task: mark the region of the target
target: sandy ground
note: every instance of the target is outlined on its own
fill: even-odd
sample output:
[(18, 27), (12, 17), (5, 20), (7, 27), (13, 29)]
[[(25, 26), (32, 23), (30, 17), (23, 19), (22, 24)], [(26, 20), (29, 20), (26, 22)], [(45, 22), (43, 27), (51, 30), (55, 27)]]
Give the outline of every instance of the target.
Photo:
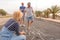
[[(31, 30), (30, 35), (26, 35), (28, 40), (60, 40), (60, 23), (49, 21), (41, 19), (35, 19), (33, 25), (32, 24), (31, 28), (30, 32)], [(0, 18), (0, 25), (3, 25), (9, 18)], [(2, 26), (0, 26), (1, 29)]]

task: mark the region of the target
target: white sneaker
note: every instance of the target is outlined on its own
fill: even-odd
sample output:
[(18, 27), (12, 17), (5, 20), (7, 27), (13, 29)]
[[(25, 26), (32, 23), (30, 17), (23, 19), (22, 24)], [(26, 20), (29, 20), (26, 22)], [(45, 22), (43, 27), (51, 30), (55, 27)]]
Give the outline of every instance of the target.
[(22, 26), (25, 27), (24, 23)]
[(18, 25), (21, 27), (22, 25), (23, 24)]

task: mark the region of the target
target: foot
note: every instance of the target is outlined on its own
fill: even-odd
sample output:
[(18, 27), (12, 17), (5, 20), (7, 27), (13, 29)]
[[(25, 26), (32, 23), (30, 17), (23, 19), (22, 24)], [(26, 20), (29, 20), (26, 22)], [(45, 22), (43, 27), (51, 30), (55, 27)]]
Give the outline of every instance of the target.
[(22, 27), (25, 27), (25, 25), (23, 24), (19, 25)]
[(22, 26), (25, 27), (24, 23)]

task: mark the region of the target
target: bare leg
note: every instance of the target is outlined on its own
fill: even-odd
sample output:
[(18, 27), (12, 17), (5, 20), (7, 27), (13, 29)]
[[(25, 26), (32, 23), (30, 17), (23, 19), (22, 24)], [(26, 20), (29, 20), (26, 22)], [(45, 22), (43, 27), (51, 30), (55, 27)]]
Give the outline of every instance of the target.
[(30, 29), (33, 22), (34, 21), (28, 21), (28, 27), (27, 28), (29, 36), (30, 34)]

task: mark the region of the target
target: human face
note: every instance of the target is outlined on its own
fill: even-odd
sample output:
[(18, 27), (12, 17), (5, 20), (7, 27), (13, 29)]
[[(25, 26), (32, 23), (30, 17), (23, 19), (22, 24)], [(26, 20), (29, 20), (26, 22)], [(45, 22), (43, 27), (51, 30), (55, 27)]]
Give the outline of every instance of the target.
[(30, 3), (27, 4), (29, 8), (31, 5)]
[(25, 3), (21, 3), (22, 7), (24, 4)]

